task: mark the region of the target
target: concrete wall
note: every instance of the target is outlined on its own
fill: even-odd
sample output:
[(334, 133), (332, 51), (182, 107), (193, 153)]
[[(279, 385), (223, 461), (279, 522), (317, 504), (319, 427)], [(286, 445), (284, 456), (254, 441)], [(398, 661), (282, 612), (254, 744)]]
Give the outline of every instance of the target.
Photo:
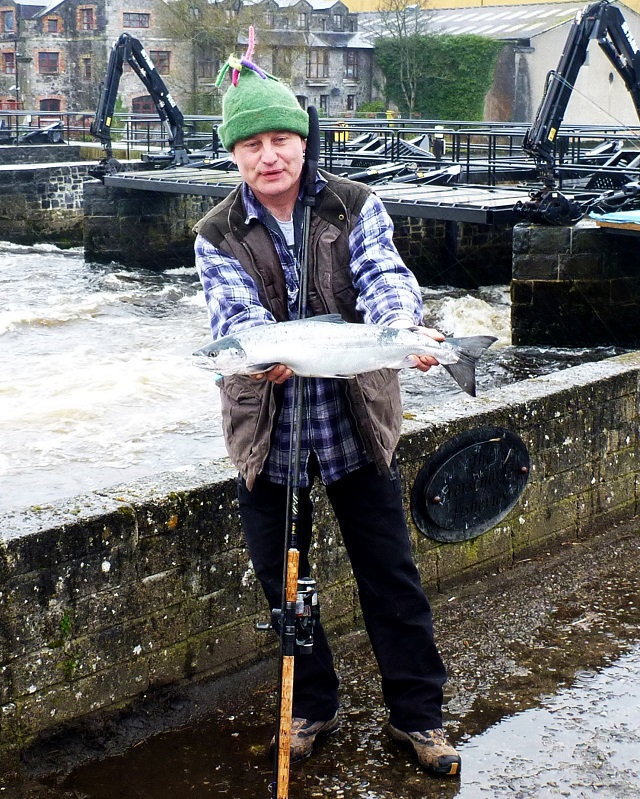
[(193, 226), (216, 203), (216, 199), (195, 195), (169, 194), (150, 191), (136, 191), (106, 187), (98, 181), (90, 181), (84, 185), (84, 250), (86, 259), (107, 263), (113, 260), (123, 264), (141, 266), (153, 269), (165, 269), (172, 265), (179, 266), (194, 261), (193, 247), (195, 238), (192, 230)]
[[(84, 184), (84, 246), (86, 259), (102, 262), (116, 261), (123, 264), (160, 268), (193, 262), (193, 225), (218, 201), (214, 198), (106, 187), (96, 180)], [(447, 284), (469, 287), (509, 282), (511, 275), (512, 241), (510, 224), (484, 225), (401, 217), (394, 217), (394, 240), (401, 254), (422, 284)]]
[(621, 233), (598, 227), (595, 221), (585, 218), (573, 227), (556, 227), (522, 224), (515, 226), (513, 233), (513, 278), (511, 282), (511, 313), (512, 343), (516, 345), (585, 346), (616, 345), (622, 347), (640, 347), (640, 283), (637, 266), (638, 236)]
[[(17, 511), (0, 517), (0, 766), (5, 772), (17, 766), (20, 751), (41, 734), (67, 721), (113, 712), (165, 686), (191, 685), (240, 671), (275, 651), (272, 637), (254, 632), (255, 620), (266, 620), (265, 606), (243, 543), (238, 521), (233, 472), (225, 460), (190, 475), (169, 474), (50, 505)], [(583, 537), (638, 514), (638, 465), (639, 453), (640, 353), (633, 353), (495, 390), (476, 399), (466, 398), (407, 418), (398, 454), (407, 499), (420, 467), (435, 450), (457, 433), (485, 425), (498, 425), (519, 433), (528, 448), (532, 465), (529, 483), (512, 512), (497, 526), (470, 542), (438, 545), (411, 528), (416, 556), (427, 590), (432, 593), (486, 572), (509, 567), (516, 560)], [(329, 629), (347, 630), (360, 623), (356, 593), (348, 562), (323, 493), (319, 490), (314, 557), (324, 620)]]

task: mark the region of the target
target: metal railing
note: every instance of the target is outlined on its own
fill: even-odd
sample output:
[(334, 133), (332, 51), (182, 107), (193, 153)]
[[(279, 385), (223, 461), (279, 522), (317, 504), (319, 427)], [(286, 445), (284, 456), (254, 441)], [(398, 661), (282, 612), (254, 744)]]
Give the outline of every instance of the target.
[[(392, 163), (410, 165), (420, 169), (435, 168), (443, 164), (458, 164), (461, 169), (460, 180), (467, 183), (480, 182), (486, 185), (530, 179), (536, 170), (535, 160), (525, 153), (522, 146), (528, 125), (512, 123), (451, 121), (390, 118), (357, 117), (321, 119), (321, 165), (333, 172), (352, 175)], [(640, 175), (640, 128), (566, 125), (558, 137), (557, 171), (561, 180), (606, 164), (606, 155), (591, 159), (588, 154), (597, 146), (606, 142), (631, 154), (606, 167), (613, 172)], [(56, 125), (64, 144), (98, 142), (89, 132), (94, 112), (53, 112), (8, 109), (0, 111), (0, 144), (15, 144), (34, 133)], [(169, 132), (155, 114), (127, 114), (115, 114), (111, 135), (115, 156), (124, 159), (139, 158), (142, 153), (155, 154), (169, 151)], [(190, 153), (201, 153), (209, 160), (226, 155), (217, 138), (217, 128), (221, 122), (220, 116), (190, 115), (185, 117), (184, 142)], [(639, 157), (636, 164), (635, 149)]]
[[(90, 125), (94, 116), (94, 112), (68, 112), (3, 109), (0, 113), (0, 144), (19, 144), (20, 140), (38, 132), (43, 132), (42, 143), (64, 143), (69, 144), (94, 141), (89, 131)], [(45, 141), (44, 131), (55, 125), (59, 132), (57, 136), (51, 135), (49, 142)]]

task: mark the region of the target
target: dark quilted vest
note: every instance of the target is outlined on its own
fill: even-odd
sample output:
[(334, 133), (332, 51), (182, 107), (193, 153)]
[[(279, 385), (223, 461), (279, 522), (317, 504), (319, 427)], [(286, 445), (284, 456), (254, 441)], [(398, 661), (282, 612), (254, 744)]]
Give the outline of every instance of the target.
[[(357, 292), (351, 280), (348, 240), (362, 207), (370, 192), (366, 186), (320, 171), (328, 183), (319, 194), (312, 216), (309, 249), (309, 286), (308, 307), (311, 315), (337, 313), (350, 322), (362, 322), (361, 314), (356, 310)], [(270, 234), (264, 226), (254, 220), (247, 226), (241, 191), (239, 186), (196, 225), (195, 230), (219, 249), (235, 257), (256, 283), (261, 301), (279, 322), (288, 320), (287, 295), (283, 270)], [(250, 488), (263, 467), (268, 454), (276, 408), (274, 385), (267, 381), (256, 381), (241, 375), (224, 378), (220, 385), (224, 435), (229, 456)], [(380, 470), (387, 470), (398, 441), (402, 417), (398, 372), (384, 369), (349, 379), (347, 389), (349, 404), (368, 453)]]

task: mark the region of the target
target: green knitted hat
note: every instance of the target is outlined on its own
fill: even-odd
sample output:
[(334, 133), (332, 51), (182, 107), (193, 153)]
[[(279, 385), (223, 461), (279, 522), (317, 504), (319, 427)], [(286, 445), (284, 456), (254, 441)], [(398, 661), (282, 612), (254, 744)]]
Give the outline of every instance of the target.
[(253, 28), (249, 29), (249, 44), (246, 55), (239, 59), (231, 56), (223, 67), (215, 84), (220, 85), (227, 71), (232, 68), (232, 84), (226, 92), (223, 99), (223, 122), (218, 131), (222, 142), (226, 149), (231, 151), (236, 142), (249, 138), (254, 135), (271, 131), (281, 130), (295, 132), (306, 139), (309, 128), (308, 115), (301, 107), (292, 92), (275, 77), (264, 72), (249, 59), (253, 53), (254, 39)]

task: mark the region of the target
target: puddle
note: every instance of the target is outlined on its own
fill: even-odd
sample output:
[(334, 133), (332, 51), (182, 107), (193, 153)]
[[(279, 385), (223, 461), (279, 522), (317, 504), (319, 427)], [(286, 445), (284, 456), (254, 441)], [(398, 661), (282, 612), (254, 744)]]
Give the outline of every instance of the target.
[[(347, 708), (343, 730), (323, 743), (313, 759), (292, 769), (290, 798), (333, 797), (351, 799), (481, 799), (507, 797), (514, 799), (544, 799), (557, 796), (573, 799), (632, 799), (640, 796), (640, 679), (640, 645), (600, 672), (580, 672), (572, 686), (551, 697), (542, 697), (542, 705), (505, 718), (481, 734), (461, 741), (458, 746), (463, 757), (464, 771), (460, 781), (441, 782), (428, 778), (416, 767), (404, 750), (397, 750), (381, 731), (385, 717), (381, 708), (372, 718), (365, 709)], [(233, 796), (237, 799), (268, 797), (271, 774), (264, 745), (271, 732), (271, 723), (251, 718), (229, 718), (180, 732), (97, 766), (82, 769), (65, 782), (76, 799), (177, 799)]]
[(461, 746), (466, 771), (458, 796), (462, 799), (510, 797), (514, 799), (540, 799), (544, 797), (570, 797), (574, 799), (631, 799), (640, 795), (640, 645), (602, 672), (579, 672), (572, 687), (544, 700), (542, 706), (507, 718)]

